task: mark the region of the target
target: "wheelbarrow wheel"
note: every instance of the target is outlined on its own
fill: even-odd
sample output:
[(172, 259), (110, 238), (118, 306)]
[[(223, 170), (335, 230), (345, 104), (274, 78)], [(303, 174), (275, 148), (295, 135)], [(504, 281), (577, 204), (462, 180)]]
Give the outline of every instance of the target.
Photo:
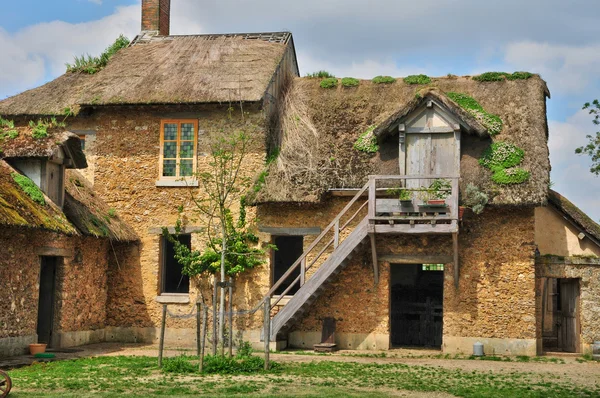
[(10, 391), (12, 386), (12, 382), (8, 374), (0, 369), (0, 398), (4, 398), (8, 395)]

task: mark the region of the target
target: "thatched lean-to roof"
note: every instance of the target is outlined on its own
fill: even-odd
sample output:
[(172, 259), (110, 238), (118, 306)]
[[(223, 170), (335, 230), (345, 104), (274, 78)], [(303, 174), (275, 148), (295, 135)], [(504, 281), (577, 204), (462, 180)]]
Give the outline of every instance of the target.
[(92, 187), (83, 175), (75, 170), (67, 170), (65, 178), (65, 187), (66, 191), (64, 208), (64, 212), (68, 218), (77, 228), (84, 235), (99, 237), (105, 237), (115, 241), (138, 241), (138, 237), (131, 227), (119, 218), (118, 214), (96, 195)]
[[(371, 127), (388, 125), (417, 105), (422, 93), (432, 93), (449, 108), (453, 109), (458, 117), (472, 126), (470, 134), (464, 134), (461, 144), (461, 189), (470, 181), (490, 194), (490, 203), (500, 205), (537, 205), (546, 204), (550, 169), (547, 144), (546, 99), (548, 92), (545, 82), (537, 75), (526, 80), (479, 82), (467, 77), (432, 78), (431, 83), (426, 85), (410, 85), (399, 80), (391, 84), (376, 84), (362, 79), (358, 87), (349, 88), (341, 86), (331, 89), (320, 88), (319, 79), (297, 78), (286, 94), (282, 117), (283, 134), (280, 153), (277, 161), (271, 163), (265, 183), (252, 199), (254, 203), (277, 202), (317, 202), (330, 188), (357, 188), (363, 186), (369, 174), (398, 174), (398, 136), (388, 135), (382, 142), (376, 155), (356, 150), (352, 147), (361, 134)], [(480, 166), (478, 160), (492, 141), (510, 142), (526, 151), (521, 167), (531, 173), (529, 180), (517, 185), (495, 185), (491, 179), (491, 171)], [(503, 122), (503, 130), (492, 138), (483, 133), (479, 124), (443, 94), (450, 92), (462, 93), (471, 96), (488, 112), (499, 116)]]
[(12, 174), (18, 172), (4, 161), (0, 159), (0, 225), (7, 226), (14, 226), (32, 228), (39, 228), (63, 233), (71, 235), (77, 235), (79, 234), (75, 227), (69, 222), (61, 210), (47, 198), (44, 205), (36, 202), (14, 181)]
[(600, 243), (600, 225), (592, 219), (569, 200), (554, 190), (549, 190), (549, 204), (561, 212), (572, 222), (578, 226), (587, 234)]
[(206, 35), (157, 37), (145, 40), (139, 40), (132, 45), (119, 51), (100, 72), (92, 75), (81, 73), (67, 73), (44, 85), (9, 98), (0, 102), (0, 115), (63, 115), (65, 109), (81, 105), (195, 103), (242, 101), (260, 101), (287, 49), (291, 34), (286, 32), (277, 34), (247, 35)]
[(48, 133), (47, 137), (41, 138), (34, 138), (32, 135), (32, 128), (28, 127), (18, 127), (13, 130), (18, 131), (18, 136), (14, 138), (6, 137), (0, 140), (0, 158), (10, 159), (11, 158), (51, 158), (58, 155), (58, 151), (62, 150), (64, 154), (70, 161), (67, 168), (87, 168), (87, 162), (84, 154), (81, 148), (80, 138), (76, 135), (58, 128), (48, 129)]

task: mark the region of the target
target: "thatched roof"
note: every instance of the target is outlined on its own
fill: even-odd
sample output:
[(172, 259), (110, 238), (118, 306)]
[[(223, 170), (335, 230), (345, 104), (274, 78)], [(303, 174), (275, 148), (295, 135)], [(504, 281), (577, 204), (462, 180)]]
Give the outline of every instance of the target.
[[(283, 132), (279, 157), (269, 167), (265, 184), (252, 199), (254, 203), (277, 202), (317, 202), (330, 188), (358, 188), (363, 186), (369, 174), (398, 174), (398, 148), (397, 137), (388, 136), (379, 142), (380, 148), (376, 154), (363, 153), (353, 148), (354, 143), (369, 127), (380, 126), (376, 133), (418, 105), (420, 96), (433, 95), (456, 113), (457, 117), (470, 126), (461, 143), (461, 188), (471, 181), (491, 195), (491, 204), (506, 205), (537, 205), (546, 204), (550, 169), (547, 142), (547, 128), (545, 98), (548, 94), (546, 84), (538, 75), (525, 80), (479, 82), (467, 77), (453, 77), (433, 78), (429, 85), (408, 85), (400, 79), (393, 84), (376, 84), (362, 79), (358, 87), (321, 88), (319, 79), (297, 78), (285, 96), (282, 118)], [(491, 141), (506, 141), (523, 149), (526, 155), (520, 167), (531, 173), (529, 180), (523, 184), (498, 186), (491, 181), (491, 171), (479, 165), (478, 160)], [(488, 112), (499, 116), (503, 122), (502, 131), (491, 139), (477, 122), (444, 94), (450, 92), (463, 93), (471, 96)]]
[(549, 190), (549, 204), (557, 209), (561, 212), (572, 222), (578, 226), (590, 236), (598, 242), (600, 242), (600, 225), (597, 223), (569, 200), (554, 190)]
[(75, 170), (67, 170), (65, 178), (65, 187), (66, 191), (64, 209), (66, 215), (82, 234), (90, 236), (101, 237), (107, 237), (115, 241), (136, 241), (139, 239), (133, 229), (126, 224), (116, 213), (114, 209), (110, 209), (107, 204), (96, 195), (92, 187), (85, 177)]
[(71, 160), (66, 168), (87, 168), (87, 162), (84, 154), (81, 148), (81, 143), (78, 136), (70, 132), (64, 131), (59, 128), (49, 129), (47, 137), (37, 139), (33, 138), (31, 127), (15, 127), (19, 134), (16, 138), (12, 138), (6, 137), (0, 141), (0, 158), (52, 158), (58, 155), (58, 151), (62, 150), (65, 156)]
[(62, 115), (65, 108), (87, 105), (136, 104), (168, 104), (246, 101), (261, 101), (291, 39), (291, 33), (278, 34), (170, 36), (136, 40), (132, 45), (121, 50), (111, 58), (107, 66), (96, 74), (67, 73), (44, 85), (9, 98), (0, 102), (0, 115)]
[(12, 173), (19, 173), (4, 161), (0, 159), (0, 225), (34, 228), (39, 228), (74, 235), (79, 234), (75, 227), (69, 222), (61, 210), (47, 198), (44, 205), (36, 202), (13, 180)]

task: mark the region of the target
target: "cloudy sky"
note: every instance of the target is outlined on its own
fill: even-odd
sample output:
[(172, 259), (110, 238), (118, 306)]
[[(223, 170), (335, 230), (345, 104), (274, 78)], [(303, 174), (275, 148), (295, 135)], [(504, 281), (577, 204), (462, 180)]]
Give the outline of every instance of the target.
[[(508, 71), (523, 70), (539, 73), (548, 83), (552, 96), (548, 104), (553, 187), (576, 203), (596, 220), (600, 220), (600, 178), (589, 174), (589, 160), (574, 154), (574, 148), (585, 143), (585, 135), (595, 131), (589, 115), (581, 109), (582, 104), (600, 96), (600, 0), (514, 0), (492, 1), (470, 0), (309, 0), (300, 1), (274, 0), (172, 0), (171, 33), (178, 34), (289, 30), (293, 32), (302, 74), (325, 68), (336, 75), (369, 78), (381, 74), (400, 76), (421, 72), (433, 76), (473, 74), (491, 70)], [(132, 39), (140, 28), (140, 0), (22, 0), (3, 1), (0, 22), (0, 99), (39, 85), (63, 73), (65, 63), (72, 61), (73, 55), (85, 53), (98, 54), (121, 33)]]

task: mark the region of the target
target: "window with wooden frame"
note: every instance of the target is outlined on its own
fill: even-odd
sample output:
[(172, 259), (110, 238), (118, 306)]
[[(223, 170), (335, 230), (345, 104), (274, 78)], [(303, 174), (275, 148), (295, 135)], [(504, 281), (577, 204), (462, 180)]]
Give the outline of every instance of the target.
[(160, 163), (159, 167), (160, 171), (159, 178), (162, 179), (173, 180), (185, 177), (190, 177), (195, 173), (197, 165), (197, 152), (198, 120), (186, 119), (184, 120), (165, 120), (161, 121), (160, 137)]

